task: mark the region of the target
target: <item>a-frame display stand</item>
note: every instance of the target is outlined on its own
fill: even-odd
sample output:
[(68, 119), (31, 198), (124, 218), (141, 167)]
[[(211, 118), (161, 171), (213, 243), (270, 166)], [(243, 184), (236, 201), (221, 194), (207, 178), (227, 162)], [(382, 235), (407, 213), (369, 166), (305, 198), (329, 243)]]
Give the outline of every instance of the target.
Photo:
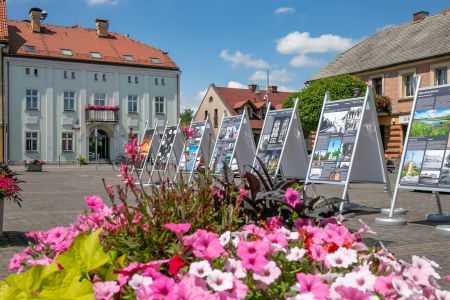
[(265, 117), (261, 135), (259, 140), (256, 154), (252, 164), (255, 169), (259, 169), (260, 164), (256, 157), (260, 158), (269, 172), (269, 175), (275, 178), (280, 174), (283, 179), (292, 178), (306, 179), (308, 160), (308, 156), (300, 120), (298, 113), (298, 99), (295, 99), (294, 108), (275, 110), (268, 109)]
[[(399, 189), (430, 191), (436, 200), (437, 208), (437, 213), (433, 214), (429, 213), (426, 216), (427, 221), (436, 222), (450, 222), (450, 215), (443, 213), (439, 192), (450, 192), (450, 141), (450, 136), (448, 132), (448, 126), (446, 133), (441, 130), (434, 133), (433, 130), (443, 126), (439, 122), (443, 117), (447, 117), (450, 109), (450, 85), (444, 85), (420, 88), (422, 78), (419, 76), (416, 82), (414, 97), (407, 133), (390, 209), (389, 217), (380, 218), (376, 218), (375, 223), (382, 225), (406, 225), (406, 219), (394, 217), (397, 198)], [(446, 236), (450, 236), (450, 225), (438, 225), (435, 230), (440, 234)], [(420, 126), (413, 127), (416, 123), (421, 126), (424, 123), (429, 126), (431, 133), (421, 132)], [(439, 120), (436, 123), (428, 120)]]
[(342, 203), (340, 209), (349, 208), (356, 206), (350, 202), (348, 191), (350, 182), (367, 182), (384, 184), (388, 193), (389, 201), (391, 197), (391, 191), (376, 112), (373, 90), (370, 86), (366, 92), (365, 97), (361, 97), (331, 101), (328, 91), (325, 96), (313, 150), (308, 169), (308, 175), (306, 183), (319, 183), (339, 185), (344, 185), (342, 197), (348, 203)]
[(157, 150), (160, 146), (160, 141), (161, 143), (160, 137), (158, 131), (158, 123), (157, 121), (154, 128), (148, 128), (148, 122), (146, 122), (144, 132), (142, 136), (141, 141), (139, 146), (140, 164), (138, 167), (133, 166), (133, 172), (135, 169), (138, 173), (138, 179), (141, 180), (143, 175), (147, 169), (147, 166), (150, 162), (151, 164), (155, 161)]
[(190, 128), (194, 133), (194, 135), (186, 140), (183, 151), (177, 170), (175, 181), (180, 176), (189, 184), (193, 178), (193, 175), (200, 163), (208, 164), (214, 142), (214, 133), (210, 121), (209, 114), (204, 121), (191, 122)]
[(180, 126), (180, 119), (176, 125), (170, 125), (167, 121), (164, 131), (160, 146), (157, 152), (154, 164), (150, 174), (150, 177), (146, 186), (148, 186), (152, 184), (159, 185), (161, 180), (165, 180), (168, 176), (170, 180), (174, 180), (174, 176), (170, 176), (170, 170), (171, 166), (174, 166), (174, 170), (178, 166), (183, 149), (183, 138)]
[(252, 165), (255, 153), (255, 147), (252, 130), (247, 110), (244, 110), (244, 114), (236, 116), (227, 117), (225, 111), (220, 127), (218, 136), (215, 143), (210, 162), (210, 168), (214, 176), (221, 176), (224, 168), (225, 163), (231, 171), (233, 163), (235, 159), (239, 170), (239, 174), (243, 173), (246, 165)]

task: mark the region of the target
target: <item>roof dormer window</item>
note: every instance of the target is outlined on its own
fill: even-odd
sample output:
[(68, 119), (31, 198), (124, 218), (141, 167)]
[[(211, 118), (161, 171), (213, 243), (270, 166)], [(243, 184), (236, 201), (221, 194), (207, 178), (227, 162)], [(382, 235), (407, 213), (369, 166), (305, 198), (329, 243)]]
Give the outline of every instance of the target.
[(151, 62), (154, 64), (161, 64), (161, 63), (160, 59), (155, 57), (151, 57)]
[(61, 49), (61, 54), (67, 56), (73, 56), (73, 54), (72, 50), (68, 49)]
[(102, 55), (98, 52), (90, 52), (90, 56), (93, 58), (100, 59), (102, 58)]
[(29, 45), (25, 45), (24, 47), (24, 51), (27, 53), (36, 53), (36, 50), (35, 46)]
[(131, 55), (123, 55), (123, 59), (127, 61), (134, 61), (134, 57)]

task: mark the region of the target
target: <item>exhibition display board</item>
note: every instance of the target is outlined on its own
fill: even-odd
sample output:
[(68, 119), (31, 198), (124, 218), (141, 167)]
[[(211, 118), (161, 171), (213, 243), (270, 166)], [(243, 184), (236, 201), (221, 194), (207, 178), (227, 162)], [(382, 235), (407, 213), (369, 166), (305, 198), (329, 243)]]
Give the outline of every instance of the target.
[(240, 175), (244, 170), (244, 166), (252, 164), (255, 152), (255, 148), (253, 136), (247, 110), (245, 110), (244, 114), (236, 116), (224, 117), (222, 120), (218, 135), (211, 158), (210, 164), (210, 168), (215, 176), (221, 176), (225, 165), (227, 165), (232, 170), (234, 165), (238, 168)]
[(193, 135), (186, 140), (184, 147), (183, 153), (178, 164), (177, 173), (183, 176), (188, 175), (187, 182), (189, 183), (195, 171), (200, 164), (206, 164), (210, 157), (211, 151), (214, 144), (214, 135), (208, 114), (206, 120), (202, 121), (191, 122), (190, 128), (193, 132)]
[(361, 97), (331, 101), (329, 93), (325, 95), (322, 111), (312, 154), (310, 161), (306, 183), (320, 183), (344, 185), (343, 198), (348, 200), (348, 187), (350, 182), (369, 182), (386, 184), (390, 196), (390, 188), (386, 165), (376, 112), (372, 87), (368, 88), (365, 97)]
[[(449, 132), (450, 122), (450, 85), (444, 85), (420, 88), (421, 80), (420, 75), (417, 80), (410, 120), (408, 127), (404, 149), (401, 160), (394, 193), (389, 214), (389, 219), (378, 218), (378, 224), (389, 225), (403, 225), (407, 223), (404, 219), (393, 218), (399, 188), (400, 189), (431, 191), (435, 197), (437, 204), (438, 214), (427, 214), (427, 220), (432, 221), (446, 222), (450, 221), (450, 215), (443, 214), (439, 194), (439, 192), (450, 192), (450, 136)], [(450, 228), (445, 228), (445, 234), (450, 233)]]
[(170, 126), (166, 123), (162, 139), (158, 150), (156, 155), (155, 162), (152, 169), (149, 184), (152, 182), (155, 183), (162, 179), (164, 180), (171, 164), (177, 167), (181, 156), (183, 145), (183, 139), (180, 124), (172, 126)]
[(155, 128), (147, 128), (147, 123), (145, 130), (139, 145), (139, 151), (138, 160), (136, 169), (138, 172), (138, 176), (140, 180), (148, 167), (149, 163), (151, 167), (154, 162), (156, 157), (157, 151), (160, 145), (160, 139), (156, 124)]
[(261, 135), (260, 137), (255, 158), (253, 162), (253, 167), (258, 170), (260, 166), (256, 156), (260, 158), (271, 176), (276, 177), (280, 172), (283, 178), (298, 178), (305, 179), (308, 163), (306, 146), (300, 120), (298, 116), (298, 99), (296, 99), (293, 108), (274, 110), (268, 110), (265, 117)]

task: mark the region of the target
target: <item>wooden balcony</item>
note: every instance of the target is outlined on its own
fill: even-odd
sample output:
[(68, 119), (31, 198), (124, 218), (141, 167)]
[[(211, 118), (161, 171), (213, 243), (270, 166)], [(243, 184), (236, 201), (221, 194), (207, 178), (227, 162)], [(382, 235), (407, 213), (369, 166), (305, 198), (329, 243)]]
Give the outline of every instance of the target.
[(102, 110), (86, 109), (85, 112), (85, 117), (86, 123), (92, 123), (96, 122), (105, 123), (118, 123), (119, 119), (119, 111), (117, 110)]

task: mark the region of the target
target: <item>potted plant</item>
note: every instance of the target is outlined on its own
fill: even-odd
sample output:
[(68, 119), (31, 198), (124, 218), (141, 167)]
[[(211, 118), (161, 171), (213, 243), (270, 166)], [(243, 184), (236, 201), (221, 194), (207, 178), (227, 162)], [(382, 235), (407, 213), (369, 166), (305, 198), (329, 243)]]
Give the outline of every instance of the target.
[(24, 163), (26, 171), (31, 172), (42, 172), (42, 165), (46, 164), (45, 163), (44, 161), (37, 159), (28, 159), (30, 160), (25, 160)]
[(390, 110), (391, 101), (389, 97), (384, 95), (377, 95), (375, 98), (375, 103), (377, 111), (378, 112), (389, 112)]
[(80, 156), (77, 157), (78, 163), (80, 165), (87, 165), (86, 159), (85, 157), (80, 155)]

